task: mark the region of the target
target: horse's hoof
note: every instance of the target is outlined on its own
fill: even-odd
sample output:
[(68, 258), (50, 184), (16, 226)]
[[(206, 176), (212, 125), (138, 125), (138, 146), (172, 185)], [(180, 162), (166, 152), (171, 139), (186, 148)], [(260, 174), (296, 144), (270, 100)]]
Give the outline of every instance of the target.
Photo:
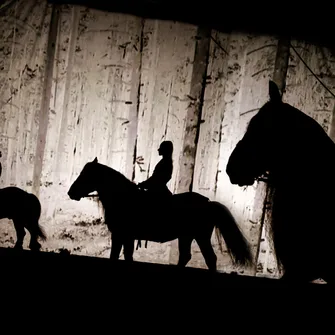
[(41, 246), (35, 246), (37, 245), (33, 246), (29, 246), (29, 247), (32, 252), (39, 252), (41, 248)]
[(41, 244), (39, 242), (35, 241), (34, 242), (29, 244), (29, 247), (31, 251), (39, 251), (41, 248)]
[(21, 251), (23, 250), (23, 246), (21, 245), (15, 245), (13, 248), (14, 250)]

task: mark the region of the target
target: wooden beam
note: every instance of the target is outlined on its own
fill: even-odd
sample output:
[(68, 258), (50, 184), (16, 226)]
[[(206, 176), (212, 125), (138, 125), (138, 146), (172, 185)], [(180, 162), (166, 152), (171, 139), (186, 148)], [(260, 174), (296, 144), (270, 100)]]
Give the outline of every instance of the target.
[[(179, 193), (192, 191), (193, 178), (195, 162), (195, 158), (199, 133), (199, 128), (201, 117), (205, 87), (210, 44), (210, 35), (211, 31), (207, 28), (199, 27), (197, 31), (195, 51), (192, 74), (190, 92), (189, 96), (190, 102), (187, 111), (185, 124), (184, 137), (182, 151), (180, 158), (176, 193)], [(178, 241), (171, 241), (170, 258), (170, 263), (176, 264), (178, 259)]]
[(51, 96), (52, 88), (53, 72), (55, 55), (59, 18), (59, 5), (52, 5), (52, 10), (51, 19), (48, 38), (48, 42), (44, 77), (41, 107), (39, 113), (39, 125), (37, 139), (35, 159), (33, 174), (33, 179), (32, 192), (38, 197), (39, 195), (43, 163), (44, 154), (46, 142), (49, 116), (49, 107)]
[(180, 166), (177, 185), (177, 193), (192, 191), (192, 184), (194, 169), (197, 144), (199, 133), (199, 127), (201, 119), (201, 115), (205, 86), (209, 53), (210, 37), (210, 30), (201, 28), (198, 28), (196, 45), (195, 50), (195, 55), (193, 65), (193, 70), (189, 97), (190, 101), (187, 111), (185, 125), (183, 146), (180, 161)]
[[(255, 216), (261, 216), (259, 234), (257, 247), (255, 255), (256, 267), (258, 263), (261, 246), (261, 239), (265, 232), (264, 224), (269, 218), (269, 211), (271, 211), (271, 202), (272, 190), (267, 183), (264, 185), (258, 185), (255, 196), (254, 208), (253, 212)], [(285, 90), (287, 72), (289, 60), (290, 48), (290, 38), (284, 37), (286, 38), (280, 38), (278, 41), (274, 70), (273, 76), (272, 80), (276, 83), (280, 91), (282, 96)], [(255, 269), (255, 273), (258, 271)]]
[(73, 70), (75, 53), (76, 44), (78, 35), (78, 27), (80, 19), (80, 8), (74, 5), (71, 9), (71, 32), (69, 38), (69, 48), (67, 56), (67, 63), (65, 84), (64, 103), (63, 101), (61, 120), (59, 132), (59, 140), (56, 153), (57, 157), (56, 162), (56, 185), (58, 185), (60, 181), (64, 181), (62, 179), (63, 172), (62, 166), (64, 163), (62, 156), (65, 148), (66, 134), (68, 130), (68, 120), (71, 82), (71, 78)]
[(281, 93), (282, 96), (285, 90), (286, 80), (286, 79), (288, 67), (290, 50), (290, 38), (281, 38), (278, 42), (276, 57), (275, 62), (275, 66), (272, 80), (276, 83)]
[(333, 109), (332, 114), (331, 121), (329, 129), (329, 136), (335, 143), (335, 103)]
[(144, 35), (143, 37), (145, 19), (142, 19), (141, 22), (139, 34), (139, 49), (135, 57), (133, 68), (132, 82), (131, 89), (130, 100), (132, 104), (129, 109), (129, 117), (128, 136), (126, 166), (126, 176), (134, 182), (135, 176), (135, 168), (137, 152), (137, 144), (138, 122), (138, 117), (140, 102), (141, 85), (142, 62), (143, 43)]

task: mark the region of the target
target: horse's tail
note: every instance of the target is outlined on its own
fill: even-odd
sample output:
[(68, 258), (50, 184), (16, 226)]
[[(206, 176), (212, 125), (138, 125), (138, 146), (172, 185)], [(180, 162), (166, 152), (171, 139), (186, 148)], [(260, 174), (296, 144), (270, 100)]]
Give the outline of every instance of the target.
[(210, 206), (213, 207), (216, 220), (215, 225), (219, 230), (224, 239), (227, 249), (228, 253), (232, 260), (234, 265), (238, 265), (249, 266), (253, 264), (253, 259), (249, 244), (240, 230), (233, 216), (226, 206), (216, 201), (210, 202)]
[(30, 193), (29, 193), (32, 203), (30, 207), (31, 209), (31, 211), (32, 221), (36, 223), (36, 226), (34, 226), (34, 230), (36, 234), (41, 240), (45, 241), (47, 238), (47, 236), (44, 229), (39, 225), (39, 221), (41, 213), (41, 205), (39, 200), (34, 194)]
[(43, 228), (38, 224), (36, 228), (36, 232), (38, 237), (42, 239), (41, 240), (45, 241), (47, 238), (44, 228)]

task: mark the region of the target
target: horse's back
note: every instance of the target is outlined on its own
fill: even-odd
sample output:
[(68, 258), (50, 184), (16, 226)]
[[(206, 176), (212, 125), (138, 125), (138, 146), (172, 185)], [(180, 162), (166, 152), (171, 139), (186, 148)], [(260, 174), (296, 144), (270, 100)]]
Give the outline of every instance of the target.
[(40, 203), (38, 199), (35, 195), (24, 190), (18, 187), (11, 186), (0, 189), (0, 218), (7, 218), (12, 219), (18, 217), (24, 217), (29, 218), (33, 220), (38, 220), (40, 215), (41, 208)]
[(18, 200), (23, 199), (32, 195), (35, 197), (34, 195), (18, 187), (14, 186), (11, 186), (7, 187), (0, 189), (0, 195), (3, 199), (6, 198), (10, 201), (11, 201), (16, 198)]
[(210, 200), (206, 197), (196, 192), (184, 192), (177, 194), (171, 195), (169, 200), (160, 201), (159, 199), (156, 199), (155, 207), (155, 213), (160, 213), (160, 215), (149, 214), (146, 220), (142, 220), (140, 226), (137, 221), (131, 228), (135, 239), (152, 241), (160, 243), (164, 243), (175, 239), (183, 235), (189, 235), (192, 231), (194, 234), (194, 228), (202, 215), (207, 214), (207, 211), (203, 210)]
[(194, 192), (184, 192), (182, 193), (178, 193), (173, 195), (172, 197), (172, 201), (174, 201), (178, 204), (180, 204), (184, 206), (187, 205), (204, 204), (208, 203), (209, 199), (209, 198), (202, 195), (198, 193)]

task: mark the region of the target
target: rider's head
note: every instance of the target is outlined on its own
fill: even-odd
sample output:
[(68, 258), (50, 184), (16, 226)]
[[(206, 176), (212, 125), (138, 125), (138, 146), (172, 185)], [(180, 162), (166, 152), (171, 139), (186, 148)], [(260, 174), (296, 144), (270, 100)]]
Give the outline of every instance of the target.
[(166, 156), (172, 156), (173, 150), (173, 145), (171, 141), (165, 141), (161, 143), (159, 148), (158, 151), (159, 155)]

